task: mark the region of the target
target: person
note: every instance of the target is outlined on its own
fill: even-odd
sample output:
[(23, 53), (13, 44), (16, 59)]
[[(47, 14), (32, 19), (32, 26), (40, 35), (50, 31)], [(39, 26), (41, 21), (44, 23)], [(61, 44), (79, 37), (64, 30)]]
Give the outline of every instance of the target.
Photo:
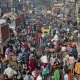
[(57, 65), (55, 63), (54, 72), (53, 76), (54, 74), (54, 80), (60, 80), (60, 72)]
[(42, 78), (40, 74), (38, 75), (36, 80), (42, 80)]
[(71, 48), (68, 44), (67, 48), (68, 52), (72, 52), (72, 46)]
[(25, 75), (24, 80), (34, 80), (34, 78), (31, 73), (32, 72), (29, 72)]
[(63, 67), (64, 65), (63, 70), (63, 74), (65, 72), (68, 67), (68, 65), (69, 53), (63, 58)]
[(8, 64), (8, 68), (5, 69), (4, 74), (5, 75), (9, 76), (8, 77), (8, 80), (12, 80), (14, 75), (14, 73), (13, 69), (12, 69), (10, 64)]
[(72, 49), (73, 44), (71, 40), (69, 40), (69, 45)]
[(56, 59), (54, 55), (52, 54), (51, 58), (50, 59), (51, 71), (52, 73), (53, 69), (54, 68), (52, 68)]
[(68, 75), (68, 69), (65, 73), (64, 78), (64, 80), (69, 80)]
[(34, 80), (36, 80), (38, 71), (37, 70), (36, 68), (32, 73), (32, 74), (34, 78)]
[(75, 73), (78, 74), (78, 80), (80, 80), (80, 57), (79, 55), (78, 61), (75, 65)]
[(73, 76), (74, 74), (74, 65), (75, 61), (74, 56), (73, 57), (71, 53), (69, 54), (68, 65), (68, 69), (70, 69), (72, 74)]
[(21, 51), (22, 55), (24, 55), (25, 51), (25, 49), (23, 45), (22, 44)]
[(8, 76), (6, 75), (5, 75), (3, 80), (8, 80)]
[[(29, 58), (30, 54), (31, 54), (29, 50), (25, 50), (25, 59), (27, 64), (29, 61)], [(27, 65), (28, 68), (28, 64)]]
[(46, 64), (42, 64), (44, 65), (40, 68), (42, 68), (42, 72), (41, 73), (44, 80), (47, 80), (49, 72), (49, 69)]
[(69, 80), (73, 80), (72, 77), (72, 73), (70, 69), (68, 72), (68, 76)]
[(28, 66), (28, 70), (29, 68), (30, 72), (34, 71), (36, 68), (36, 63), (34, 59), (32, 57), (29, 61)]
[(5, 53), (5, 57), (7, 61), (9, 53), (10, 51), (10, 49), (11, 48), (7, 47)]
[(74, 57), (76, 61), (78, 57), (78, 53), (76, 45), (73, 45), (72, 52), (73, 57), (74, 55)]

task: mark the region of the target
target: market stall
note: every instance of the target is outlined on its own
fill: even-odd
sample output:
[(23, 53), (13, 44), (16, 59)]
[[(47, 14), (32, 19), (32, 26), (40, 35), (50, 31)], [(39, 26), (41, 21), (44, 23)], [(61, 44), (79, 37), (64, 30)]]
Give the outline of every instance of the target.
[[(6, 45), (6, 44), (9, 39), (9, 27), (5, 20), (1, 19), (0, 22), (0, 54), (1, 54), (5, 53), (3, 51), (4, 45)], [(2, 22), (1, 23), (1, 21), (2, 21)]]
[(24, 23), (25, 21), (25, 15), (23, 14), (20, 15), (21, 21), (21, 23)]
[(16, 27), (19, 27), (21, 23), (21, 18), (19, 17), (18, 16), (15, 20)]

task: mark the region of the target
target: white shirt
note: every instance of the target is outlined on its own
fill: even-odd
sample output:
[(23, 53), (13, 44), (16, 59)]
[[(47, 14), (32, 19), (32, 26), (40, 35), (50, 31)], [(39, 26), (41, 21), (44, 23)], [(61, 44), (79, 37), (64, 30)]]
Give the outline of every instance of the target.
[(55, 58), (51, 57), (50, 59), (50, 63), (53, 67), (54, 61), (55, 63)]
[(36, 80), (42, 80), (42, 77), (39, 75)]
[(46, 55), (45, 55), (40, 58), (41, 62), (46, 63), (48, 63), (48, 59)]
[(74, 64), (75, 60), (73, 56), (70, 56), (69, 58), (70, 64)]
[(4, 74), (5, 75), (9, 76), (8, 77), (8, 78), (12, 78), (14, 73), (13, 69), (12, 69), (9, 67), (5, 69)]
[(55, 34), (54, 39), (53, 37), (54, 41), (58, 41), (59, 39), (57, 34)]
[[(24, 80), (28, 80), (29, 78), (29, 76), (27, 74), (24, 78)], [(31, 80), (34, 80), (34, 77), (32, 76), (30, 76)]]
[(66, 73), (64, 76), (64, 80), (69, 80), (68, 75)]

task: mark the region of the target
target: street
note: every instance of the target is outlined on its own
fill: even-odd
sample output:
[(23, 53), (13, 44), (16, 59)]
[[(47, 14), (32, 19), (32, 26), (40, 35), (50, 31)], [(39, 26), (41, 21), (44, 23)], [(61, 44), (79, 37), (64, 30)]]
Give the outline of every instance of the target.
[(79, 30), (80, 22), (80, 17), (79, 19), (80, 13), (80, 1), (78, 0), (33, 0), (25, 1), (27, 0), (5, 0), (7, 1), (1, 0), (0, 3), (1, 4), (0, 9), (0, 34), (0, 80), (80, 80), (80, 28)]

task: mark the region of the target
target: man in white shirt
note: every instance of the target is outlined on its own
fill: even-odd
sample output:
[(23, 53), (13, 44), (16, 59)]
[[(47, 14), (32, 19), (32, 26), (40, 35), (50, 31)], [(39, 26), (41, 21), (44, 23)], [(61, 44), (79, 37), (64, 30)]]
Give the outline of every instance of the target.
[(34, 80), (34, 78), (31, 73), (32, 72), (27, 72), (29, 73), (25, 75), (24, 80)]
[(40, 74), (39, 74), (36, 80), (42, 80), (42, 78)]
[(53, 68), (52, 68), (56, 59), (56, 58), (52, 53), (50, 60), (50, 66), (51, 64), (50, 68), (51, 74), (53, 70)]
[(68, 75), (66, 73), (64, 76), (64, 80), (69, 80), (68, 77)]
[(4, 74), (5, 75), (7, 75), (9, 79), (10, 80), (12, 80), (14, 73), (13, 69), (12, 69), (10, 64), (8, 64), (8, 68), (5, 69)]
[(53, 66), (56, 59), (53, 55), (52, 55), (50, 59), (50, 63), (52, 67)]
[(66, 71), (66, 74), (64, 76), (64, 80), (69, 80), (68, 75), (68, 71)]

